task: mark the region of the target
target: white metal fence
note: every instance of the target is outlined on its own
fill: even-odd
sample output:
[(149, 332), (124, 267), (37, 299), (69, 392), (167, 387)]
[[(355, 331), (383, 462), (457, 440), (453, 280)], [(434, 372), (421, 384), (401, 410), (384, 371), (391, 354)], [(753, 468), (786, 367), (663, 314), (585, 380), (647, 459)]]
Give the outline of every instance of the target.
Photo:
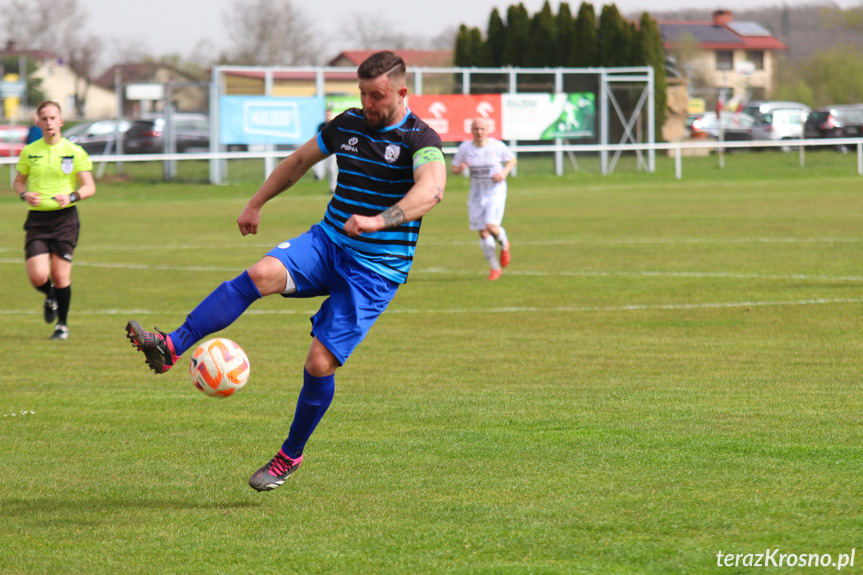
[[(863, 138), (805, 139), (800, 140), (723, 142), (713, 141), (695, 141), (664, 143), (644, 143), (579, 145), (557, 143), (545, 145), (514, 145), (511, 149), (517, 154), (527, 154), (540, 153), (567, 156), (576, 170), (578, 156), (595, 156), (608, 155), (608, 174), (612, 174), (623, 153), (635, 154), (639, 169), (647, 173), (652, 173), (648, 153), (664, 152), (674, 159), (675, 177), (679, 180), (683, 179), (687, 159), (691, 160), (706, 151), (713, 153), (720, 167), (724, 167), (726, 153), (731, 150), (775, 148), (792, 149), (791, 153), (798, 154), (800, 167), (806, 167), (806, 151), (826, 147), (843, 148), (848, 152), (856, 153), (857, 174), (863, 177)], [(174, 163), (179, 161), (202, 160), (212, 162), (225, 162), (229, 160), (256, 159), (266, 159), (261, 175), (262, 181), (278, 161), (288, 155), (290, 151), (265, 150), (263, 151), (117, 155), (93, 156), (95, 175), (99, 178), (109, 163), (152, 162)], [(14, 179), (17, 157), (0, 158), (0, 166), (9, 166), (9, 183)], [(561, 162), (554, 162), (558, 177), (564, 172)], [(456, 147), (447, 147), (443, 149), (446, 155), (455, 154)], [(166, 168), (165, 173), (176, 173)]]

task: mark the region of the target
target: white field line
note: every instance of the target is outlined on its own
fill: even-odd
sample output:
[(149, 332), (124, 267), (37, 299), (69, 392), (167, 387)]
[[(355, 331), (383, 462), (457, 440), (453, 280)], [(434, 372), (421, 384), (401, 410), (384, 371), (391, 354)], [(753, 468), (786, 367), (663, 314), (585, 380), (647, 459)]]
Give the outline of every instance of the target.
[[(596, 245), (690, 245), (727, 244), (731, 245), (752, 244), (790, 244), (837, 243), (860, 243), (863, 238), (834, 237), (808, 238), (792, 238), (750, 237), (752, 238), (666, 238), (590, 239), (533, 240), (521, 241), (517, 245), (530, 246), (562, 246), (571, 245), (575, 246)], [(175, 251), (184, 250), (213, 250), (213, 245), (180, 244), (182, 245), (160, 245), (156, 248), (150, 245), (126, 246), (87, 246), (80, 251), (93, 252), (135, 252), (159, 250)], [(471, 237), (471, 239), (448, 241), (436, 241), (432, 239), (422, 239), (419, 246), (431, 246), (444, 247), (465, 246), (474, 247), (477, 241)], [(275, 244), (271, 243), (243, 243), (219, 244), (219, 249), (233, 250), (252, 249), (270, 250)], [(0, 247), (0, 253), (14, 253), (23, 255), (23, 247)], [(0, 263), (16, 263), (21, 260), (0, 260)]]
[[(600, 306), (512, 307), (482, 308), (471, 308), (415, 309), (410, 308), (398, 309), (394, 308), (386, 310), (386, 314), (509, 314), (524, 313), (599, 312), (671, 310), (723, 309), (764, 307), (859, 304), (863, 303), (863, 298), (816, 298), (803, 300), (769, 301), (713, 302), (690, 304), (671, 304)], [(75, 315), (120, 315), (130, 317), (144, 315), (165, 315), (178, 312), (162, 310), (132, 309), (126, 310), (111, 309), (109, 310), (75, 310)], [(313, 315), (318, 310), (314, 309), (257, 310), (250, 309), (243, 315)], [(0, 309), (0, 315), (41, 315), (41, 310), (26, 310)]]
[[(863, 276), (838, 276), (795, 274), (767, 274), (716, 272), (685, 272), (638, 270), (634, 271), (624, 270), (585, 270), (565, 271), (508, 270), (506, 275), (519, 276), (586, 277), (662, 277), (685, 278), (734, 279), (749, 279), (825, 281), (863, 281)], [(182, 266), (86, 261), (76, 261), (75, 265), (81, 267), (96, 267), (110, 269), (126, 269), (148, 271), (224, 272), (239, 273), (245, 268), (241, 266)], [(432, 274), (469, 275), (482, 275), (487, 272), (480, 270), (460, 270), (444, 268), (415, 268), (411, 270), (411, 275)], [(0, 264), (19, 264), (23, 266), (23, 261), (0, 258)]]

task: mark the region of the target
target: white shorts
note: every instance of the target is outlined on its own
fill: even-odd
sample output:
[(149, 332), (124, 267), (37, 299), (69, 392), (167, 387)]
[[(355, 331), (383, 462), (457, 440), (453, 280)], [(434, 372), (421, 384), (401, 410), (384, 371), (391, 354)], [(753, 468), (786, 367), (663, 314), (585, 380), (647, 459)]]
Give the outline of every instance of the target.
[(468, 214), (470, 231), (480, 231), (486, 228), (487, 224), (501, 225), (505, 211), (506, 197), (505, 192), (481, 197), (480, 196), (479, 201), (468, 201)]

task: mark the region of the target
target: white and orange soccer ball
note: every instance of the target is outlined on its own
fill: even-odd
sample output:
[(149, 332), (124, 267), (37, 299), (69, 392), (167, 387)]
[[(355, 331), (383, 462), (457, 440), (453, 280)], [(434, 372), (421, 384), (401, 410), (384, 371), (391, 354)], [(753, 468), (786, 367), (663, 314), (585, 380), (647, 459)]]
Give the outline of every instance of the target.
[(247, 355), (237, 343), (229, 339), (223, 338), (214, 338), (201, 343), (195, 350), (190, 361), (190, 373), (193, 384), (206, 395), (218, 397), (226, 397), (241, 389), (248, 380), (250, 372), (250, 366)]

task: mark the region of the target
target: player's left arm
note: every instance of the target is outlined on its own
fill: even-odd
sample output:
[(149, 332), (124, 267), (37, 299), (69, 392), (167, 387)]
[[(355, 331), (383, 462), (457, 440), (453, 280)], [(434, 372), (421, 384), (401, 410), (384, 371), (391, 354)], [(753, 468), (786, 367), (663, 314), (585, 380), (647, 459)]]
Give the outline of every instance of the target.
[(96, 193), (96, 187), (94, 178), (91, 171), (82, 171), (76, 173), (76, 177), (79, 184), (79, 188), (70, 194), (58, 194), (53, 197), (61, 207), (65, 207), (72, 203), (85, 199), (92, 196)]
[(501, 182), (505, 180), (508, 176), (511, 171), (517, 163), (517, 159), (514, 157), (505, 164), (503, 169), (492, 177), (493, 181), (497, 182)]
[(414, 170), (414, 184), (400, 201), (382, 212), (374, 216), (352, 215), (349, 220), (345, 223), (344, 228), (348, 235), (354, 237), (366, 232), (373, 232), (395, 227), (407, 222), (419, 219), (437, 205), (443, 198), (447, 174), (446, 164), (442, 152), (436, 148), (429, 148), (418, 153), (426, 155), (427, 161), (421, 161)]

